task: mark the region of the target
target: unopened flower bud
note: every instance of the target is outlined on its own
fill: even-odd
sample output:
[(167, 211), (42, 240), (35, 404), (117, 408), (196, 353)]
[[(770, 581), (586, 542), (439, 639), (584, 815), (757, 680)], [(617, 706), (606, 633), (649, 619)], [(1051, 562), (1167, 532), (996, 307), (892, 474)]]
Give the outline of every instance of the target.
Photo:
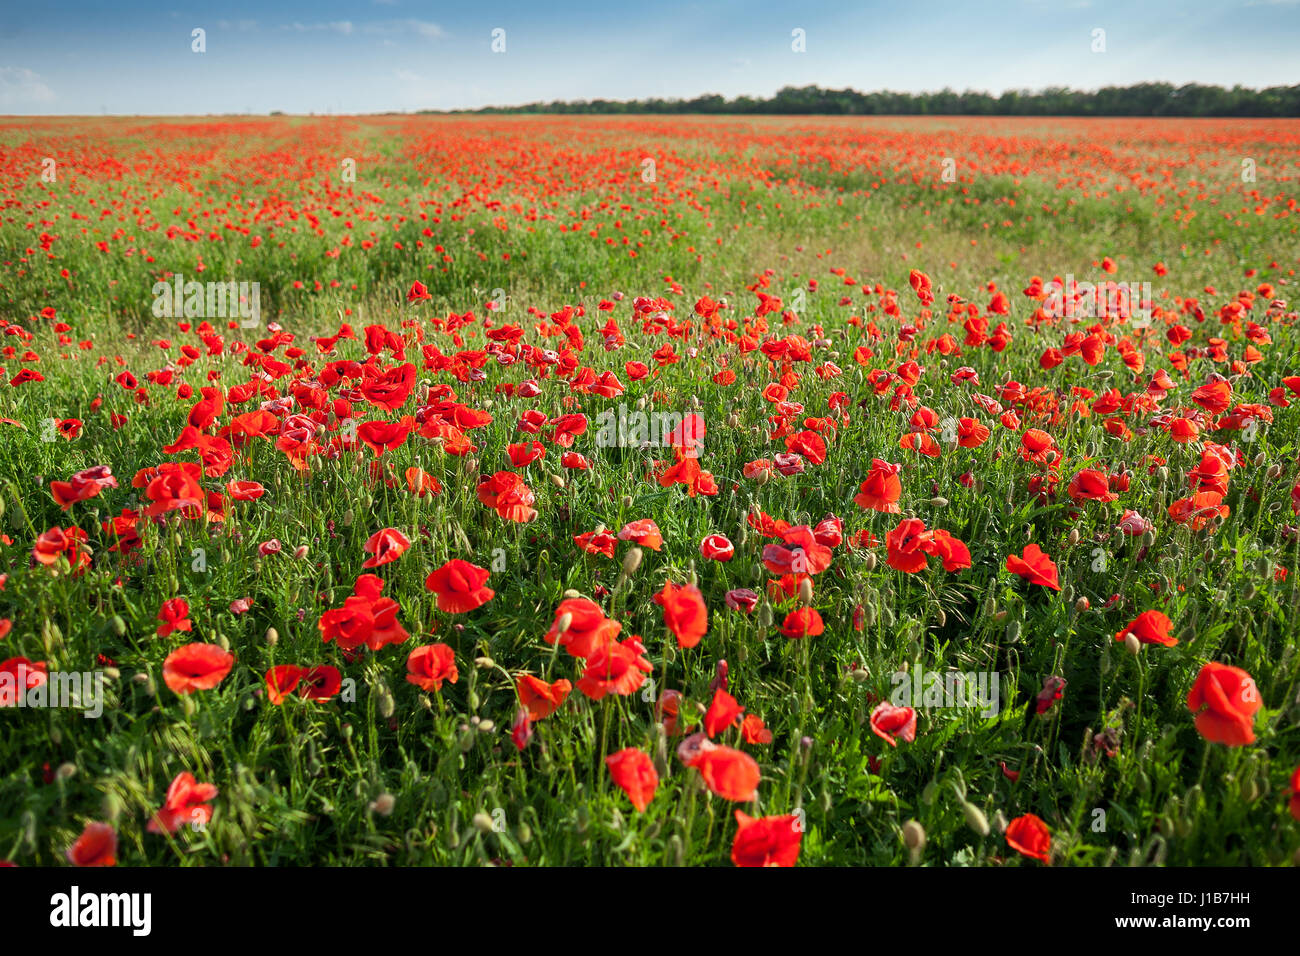
[(371, 811), (385, 817), (391, 815), (395, 806), (395, 796), (386, 792), (381, 794), (370, 803), (369, 808)]

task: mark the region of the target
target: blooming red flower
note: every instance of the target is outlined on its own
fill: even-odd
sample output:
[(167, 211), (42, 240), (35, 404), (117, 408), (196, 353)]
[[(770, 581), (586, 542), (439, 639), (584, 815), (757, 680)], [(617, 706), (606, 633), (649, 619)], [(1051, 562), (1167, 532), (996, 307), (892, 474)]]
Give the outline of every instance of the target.
[(818, 611), (810, 607), (801, 607), (789, 613), (785, 618), (780, 631), (785, 637), (793, 639), (821, 635), (824, 631), (824, 623)]
[(655, 551), (660, 551), (663, 543), (662, 535), (656, 523), (650, 519), (641, 519), (627, 523), (619, 532), (617, 536), (619, 540), (631, 541), (639, 546), (649, 548)]
[(1021, 556), (1009, 555), (1006, 560), (1006, 569), (1023, 577), (1031, 583), (1037, 584), (1059, 591), (1058, 569), (1054, 562), (1035, 544), (1027, 544)]
[(874, 733), (895, 748), (898, 739), (908, 742), (914, 741), (915, 736), (917, 715), (913, 708), (895, 706), (888, 702), (881, 701), (875, 708), (870, 717), (870, 727)]
[(454, 651), (449, 645), (437, 643), (416, 648), (411, 651), (406, 662), (407, 674), (406, 680), (426, 691), (440, 691), (444, 680), (453, 683), (457, 683), (458, 677)]
[(117, 838), (115, 830), (109, 823), (88, 822), (77, 839), (66, 852), (67, 859), (75, 866), (85, 867), (116, 866)]
[(710, 791), (719, 796), (735, 802), (744, 802), (754, 799), (761, 776), (760, 768), (754, 759), (742, 751), (722, 746), (713, 746), (701, 750), (689, 765), (698, 770)]
[(190, 772), (183, 772), (176, 776), (169, 787), (163, 806), (147, 825), (147, 831), (151, 833), (174, 833), (182, 826), (187, 824), (197, 828), (204, 826), (212, 819), (212, 808), (208, 802), (216, 797), (219, 791), (217, 787), (209, 783), (200, 784)]
[[(598, 604), (586, 598), (572, 598), (561, 602), (557, 608), (552, 626), (543, 637), (548, 644), (560, 643), (571, 655), (581, 658), (588, 658), (597, 650), (616, 640), (622, 626), (618, 622), (608, 619)], [(560, 628), (567, 618), (567, 628)]]
[(163, 674), (164, 682), (177, 695), (187, 695), (195, 691), (215, 688), (229, 673), (235, 661), (234, 656), (217, 645), (201, 643), (191, 643), (175, 649), (164, 659)]
[(1262, 705), (1254, 679), (1243, 669), (1215, 662), (1208, 662), (1202, 667), (1187, 697), (1187, 708), (1196, 714), (1195, 723), (1197, 730), (1205, 740), (1231, 746), (1240, 746), (1253, 743), (1255, 739), (1253, 728), (1255, 714)]
[(438, 595), (438, 609), (447, 613), (466, 613), (481, 606), (494, 597), (494, 590), (486, 586), (491, 572), (461, 559), (452, 559), (427, 576), (425, 587)]
[(597, 649), (587, 658), (584, 673), (577, 683), (577, 687), (590, 699), (599, 700), (608, 694), (627, 696), (639, 689), (653, 669), (651, 662), (644, 656), (645, 648), (635, 635), (620, 642), (611, 642)]
[(873, 459), (871, 469), (853, 500), (860, 508), (895, 514), (900, 512), (899, 500), (902, 489), (899, 474), (902, 467), (879, 459)]
[(796, 864), (800, 850), (803, 828), (798, 817), (794, 815), (787, 815), (752, 818), (738, 810), (734, 812), (738, 825), (731, 852), (732, 862), (739, 867), (792, 867)]
[(708, 610), (700, 590), (694, 585), (689, 584), (681, 586), (666, 582), (662, 591), (653, 596), (653, 601), (664, 609), (663, 613), (664, 623), (676, 636), (679, 647), (688, 648), (696, 646), (707, 631), (708, 625)]
[(1124, 641), (1126, 636), (1131, 633), (1143, 644), (1160, 644), (1164, 646), (1175, 646), (1180, 642), (1171, 635), (1173, 622), (1160, 611), (1149, 610), (1142, 613), (1126, 627), (1115, 635), (1115, 641)]
[(1045, 864), (1050, 864), (1051, 836), (1045, 821), (1033, 814), (1025, 814), (1011, 821), (1007, 828), (1005, 836), (1008, 844), (1019, 853), (1027, 857), (1039, 860)]
[(639, 812), (644, 812), (655, 793), (659, 780), (659, 776), (649, 755), (635, 748), (626, 748), (606, 757), (605, 762), (613, 782), (622, 789)]
[(387, 564), (397, 560), (410, 548), (411, 541), (405, 534), (394, 528), (385, 528), (374, 533), (363, 545), (363, 550), (374, 556), (363, 562), (363, 568), (372, 568)]
[(47, 682), (48, 678), (48, 668), (46, 662), (34, 662), (24, 657), (14, 657), (0, 663), (0, 707), (17, 706), (21, 697), (24, 701), (26, 693), (31, 689)]
[(529, 675), (519, 675), (516, 680), (516, 686), (521, 706), (525, 708), (531, 720), (540, 720), (555, 712), (564, 703), (571, 691), (572, 685), (568, 679), (561, 679), (549, 684), (542, 679)]
[(704, 717), (704, 725), (705, 733), (711, 738), (717, 736), (724, 731), (734, 725), (745, 709), (739, 705), (735, 698), (720, 688), (715, 691), (714, 696), (709, 708)]
[(700, 551), (704, 558), (721, 562), (729, 562), (734, 557), (735, 549), (731, 541), (722, 534), (712, 534), (705, 537), (701, 542)]
[(188, 617), (190, 610), (187, 600), (181, 598), (174, 598), (166, 601), (162, 604), (156, 619), (161, 622), (158, 627), (156, 633), (158, 637), (166, 637), (175, 631), (188, 632), (192, 631), (192, 623)]

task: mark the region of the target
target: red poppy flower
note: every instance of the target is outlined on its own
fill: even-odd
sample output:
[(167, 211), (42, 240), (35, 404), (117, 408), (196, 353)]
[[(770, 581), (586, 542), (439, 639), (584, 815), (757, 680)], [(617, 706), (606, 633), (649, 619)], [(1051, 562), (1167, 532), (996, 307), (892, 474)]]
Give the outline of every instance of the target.
[(704, 558), (721, 562), (729, 562), (734, 557), (735, 549), (731, 541), (721, 534), (712, 534), (705, 537), (701, 543), (700, 552)]
[(1024, 856), (1039, 860), (1045, 864), (1050, 864), (1051, 836), (1045, 821), (1033, 814), (1025, 814), (1011, 821), (1005, 834), (1008, 845)]
[(649, 755), (635, 748), (626, 748), (606, 757), (605, 762), (613, 782), (622, 789), (639, 812), (644, 812), (655, 793), (659, 782), (658, 774)]
[(456, 683), (458, 679), (458, 672), (455, 662), (455, 652), (449, 645), (439, 643), (416, 648), (409, 653), (406, 666), (408, 672), (406, 680), (426, 691), (440, 691), (443, 681)]
[(631, 541), (639, 546), (649, 548), (657, 552), (662, 549), (663, 540), (660, 530), (655, 522), (650, 519), (641, 519), (627, 523), (618, 533), (618, 540)]
[(227, 491), (232, 499), (238, 501), (251, 501), (259, 499), (266, 493), (266, 489), (259, 482), (248, 480), (233, 480), (227, 483)]
[(704, 726), (705, 732), (710, 738), (715, 737), (733, 725), (745, 710), (730, 694), (720, 688), (715, 691), (714, 696), (709, 708), (704, 717)]
[(883, 701), (875, 707), (870, 717), (870, 727), (875, 734), (895, 748), (898, 739), (908, 742), (914, 741), (917, 715), (912, 707), (898, 707)]
[(1126, 627), (1115, 635), (1115, 641), (1124, 641), (1127, 635), (1131, 633), (1143, 644), (1159, 644), (1165, 646), (1175, 646), (1180, 642), (1171, 635), (1173, 622), (1160, 611), (1149, 610), (1142, 613)]
[(564, 703), (571, 691), (572, 685), (568, 679), (561, 679), (549, 684), (539, 678), (529, 675), (519, 675), (516, 680), (516, 687), (521, 704), (526, 710), (531, 720), (540, 720), (555, 712)]
[(653, 669), (651, 662), (644, 656), (645, 648), (635, 635), (621, 642), (607, 644), (597, 649), (587, 658), (584, 673), (577, 683), (577, 687), (592, 700), (600, 700), (608, 694), (627, 696), (639, 689)]
[(216, 797), (219, 791), (217, 787), (209, 783), (200, 784), (190, 772), (184, 772), (176, 776), (169, 787), (163, 806), (147, 825), (147, 831), (151, 833), (175, 833), (183, 824), (197, 827), (205, 826), (212, 818), (212, 808), (208, 802)]
[(485, 586), (490, 576), (490, 571), (460, 559), (452, 559), (427, 576), (425, 587), (438, 595), (438, 609), (446, 613), (466, 613), (481, 606), (494, 597), (494, 590)]
[(186, 695), (195, 691), (215, 688), (229, 673), (235, 661), (234, 656), (216, 644), (192, 643), (180, 647), (170, 653), (164, 661), (163, 672), (164, 683), (177, 695)]
[(266, 686), (268, 700), (274, 705), (281, 705), (286, 696), (297, 688), (306, 672), (305, 668), (295, 665), (279, 665), (268, 670), (264, 678)]
[(1037, 584), (1059, 591), (1058, 569), (1052, 560), (1035, 544), (1027, 544), (1021, 556), (1009, 555), (1006, 560), (1006, 570), (1026, 578), (1030, 583)]
[(409, 549), (411, 542), (407, 536), (395, 528), (384, 528), (372, 535), (363, 545), (363, 550), (374, 556), (363, 562), (362, 567), (372, 568), (384, 565), (397, 560)]
[[(599, 649), (614, 641), (621, 630), (621, 624), (607, 618), (598, 604), (586, 598), (573, 598), (562, 601), (556, 609), (552, 626), (544, 636), (546, 642), (553, 645), (558, 641), (571, 655), (581, 658), (588, 658)], [(562, 630), (561, 626), (567, 618), (567, 627)]]
[(732, 862), (739, 867), (794, 867), (799, 855), (803, 828), (797, 815), (787, 815), (752, 818), (737, 809), (735, 816), (738, 826), (731, 853)]
[(66, 856), (71, 864), (80, 867), (116, 866), (117, 838), (116, 832), (110, 824), (98, 822), (88, 822), (77, 839), (66, 852)]
[(745, 802), (755, 798), (757, 786), (761, 778), (760, 767), (754, 759), (742, 751), (722, 746), (713, 746), (698, 753), (689, 765), (698, 770), (710, 791), (719, 796), (735, 802)]
[(793, 639), (821, 635), (824, 631), (824, 623), (818, 611), (810, 607), (801, 607), (789, 613), (785, 618), (780, 631), (785, 637)]
[(666, 582), (662, 591), (653, 596), (653, 602), (663, 607), (664, 624), (676, 635), (679, 647), (688, 648), (696, 646), (707, 631), (708, 625), (708, 610), (698, 586), (688, 584), (681, 586)]
[(192, 631), (192, 623), (188, 617), (190, 609), (187, 601), (183, 597), (166, 600), (162, 605), (156, 619), (161, 622), (158, 627), (156, 633), (158, 637), (166, 637), (175, 631), (188, 632)]
[(1186, 707), (1196, 715), (1195, 723), (1197, 731), (1208, 741), (1231, 746), (1251, 745), (1255, 739), (1253, 728), (1255, 714), (1261, 708), (1261, 700), (1254, 679), (1243, 669), (1215, 662), (1209, 662), (1202, 667), (1188, 695)]

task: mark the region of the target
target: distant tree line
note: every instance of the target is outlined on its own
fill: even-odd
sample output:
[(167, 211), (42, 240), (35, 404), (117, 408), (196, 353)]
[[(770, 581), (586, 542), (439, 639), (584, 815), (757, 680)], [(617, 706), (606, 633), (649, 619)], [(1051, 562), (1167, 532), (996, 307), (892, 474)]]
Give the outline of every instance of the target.
[(956, 92), (950, 89), (918, 93), (822, 89), (817, 86), (785, 87), (768, 99), (742, 96), (729, 99), (719, 94), (707, 94), (691, 99), (595, 100), (561, 101), (454, 111), (486, 113), (636, 114), (904, 115), (1113, 116), (1248, 117), (1300, 117), (1300, 85), (1259, 89), (1196, 84), (1143, 83), (1125, 87), (1107, 87), (1091, 92), (1060, 87), (1005, 92), (998, 96), (976, 91)]

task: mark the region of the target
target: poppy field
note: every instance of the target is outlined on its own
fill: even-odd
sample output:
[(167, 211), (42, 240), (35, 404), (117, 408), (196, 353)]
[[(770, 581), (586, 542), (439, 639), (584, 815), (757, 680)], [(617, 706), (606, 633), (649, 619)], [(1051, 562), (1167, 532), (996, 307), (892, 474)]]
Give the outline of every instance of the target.
[(1300, 329), (1291, 287), (1300, 263), (1300, 120), (456, 116), (0, 119), (0, 862), (20, 866), (479, 865), (528, 866), (1183, 866), (1300, 864)]

